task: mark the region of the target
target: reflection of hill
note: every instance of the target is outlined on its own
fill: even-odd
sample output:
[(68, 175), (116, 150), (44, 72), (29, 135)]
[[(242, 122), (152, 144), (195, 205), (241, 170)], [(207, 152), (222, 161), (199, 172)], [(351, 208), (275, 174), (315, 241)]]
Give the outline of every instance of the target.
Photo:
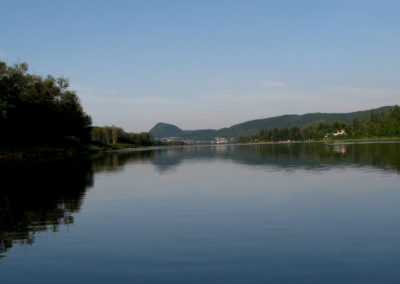
[(203, 160), (220, 159), (228, 159), (241, 164), (278, 168), (284, 170), (298, 169), (319, 170), (335, 167), (341, 167), (352, 164), (359, 166), (371, 166), (387, 170), (400, 171), (400, 143), (391, 143), (339, 144), (308, 143), (297, 143), (293, 144), (275, 144), (253, 145), (226, 145), (190, 147), (180, 147), (170, 148), (162, 151), (156, 152), (152, 161), (161, 173), (175, 167), (184, 160), (199, 159)]
[(156, 166), (157, 170), (161, 173), (169, 172), (178, 166), (183, 160), (194, 159), (213, 159), (217, 157), (214, 147), (203, 146), (191, 147), (181, 147), (169, 147), (159, 151), (155, 152), (154, 158), (152, 159), (152, 163)]

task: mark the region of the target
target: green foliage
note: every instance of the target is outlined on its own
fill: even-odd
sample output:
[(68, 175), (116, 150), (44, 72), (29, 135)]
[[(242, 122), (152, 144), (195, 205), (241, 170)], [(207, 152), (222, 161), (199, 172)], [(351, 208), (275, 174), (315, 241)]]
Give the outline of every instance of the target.
[[(383, 113), (378, 113), (372, 112), (368, 121), (360, 120), (356, 118), (350, 123), (347, 124), (337, 120), (327, 123), (321, 120), (312, 126), (306, 126), (302, 128), (295, 127), (289, 128), (275, 128), (271, 130), (264, 129), (257, 134), (253, 134), (240, 137), (239, 142), (244, 143), (264, 141), (285, 141), (289, 140), (294, 141), (305, 141), (309, 140), (318, 141), (327, 138), (337, 139), (372, 138), (395, 137), (400, 137), (400, 107), (396, 105), (389, 112)], [(335, 135), (339, 130), (344, 130), (345, 134), (341, 135)]]
[(124, 144), (134, 146), (149, 146), (154, 145), (154, 138), (152, 134), (147, 132), (137, 133), (127, 133), (121, 128), (114, 126), (107, 126), (103, 127), (93, 127), (91, 133), (91, 140), (94, 142), (107, 145), (111, 145)]
[(91, 118), (83, 110), (78, 97), (74, 91), (68, 89), (68, 80), (64, 78), (55, 78), (51, 76), (43, 77), (28, 73), (28, 66), (26, 63), (16, 64), (9, 66), (4, 62), (0, 62), (0, 129), (1, 133), (0, 146), (11, 146), (54, 145), (64, 145), (86, 143), (90, 141), (90, 136)]

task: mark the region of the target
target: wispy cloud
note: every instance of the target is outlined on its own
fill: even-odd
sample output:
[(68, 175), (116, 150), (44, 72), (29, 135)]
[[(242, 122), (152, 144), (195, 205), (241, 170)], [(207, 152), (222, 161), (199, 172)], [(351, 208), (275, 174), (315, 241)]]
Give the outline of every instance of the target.
[(200, 97), (199, 100), (206, 101), (214, 104), (216, 103), (227, 104), (225, 103), (248, 104), (255, 104), (266, 103), (270, 104), (276, 102), (293, 101), (302, 101), (310, 99), (310, 95), (304, 92), (298, 91), (271, 90), (271, 91), (258, 92), (248, 93), (221, 93), (211, 94), (205, 95)]
[(383, 88), (367, 88), (363, 87), (345, 86), (335, 85), (325, 86), (325, 90), (332, 93), (348, 95), (369, 96), (377, 96), (381, 97), (386, 96), (391, 97), (400, 95), (400, 90), (396, 90)]
[(284, 87), (285, 85), (284, 83), (277, 81), (262, 81), (259, 83), (263, 86), (270, 87)]

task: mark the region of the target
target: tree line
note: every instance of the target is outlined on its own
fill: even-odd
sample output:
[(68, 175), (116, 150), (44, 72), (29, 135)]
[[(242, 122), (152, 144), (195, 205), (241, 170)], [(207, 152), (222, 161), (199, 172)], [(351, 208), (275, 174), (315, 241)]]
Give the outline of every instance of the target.
[(24, 63), (9, 65), (0, 60), (0, 148), (43, 146), (80, 146), (95, 143), (111, 144), (122, 143), (143, 146), (151, 145), (153, 140), (152, 134), (146, 133), (135, 134), (126, 132), (120, 128), (114, 126), (110, 127), (92, 127), (92, 118), (84, 111), (77, 93), (69, 88), (69, 81), (65, 78), (56, 78), (50, 75), (45, 77), (28, 73), (28, 65)]
[(154, 138), (152, 134), (147, 132), (137, 133), (133, 133), (125, 132), (122, 128), (114, 126), (93, 127), (91, 133), (91, 141), (102, 144), (111, 145), (122, 144), (136, 146), (147, 146), (154, 145)]
[(271, 130), (265, 129), (262, 130), (258, 133), (239, 137), (239, 142), (243, 143), (260, 142), (287, 141), (319, 141), (328, 138), (338, 139), (371, 138), (394, 137), (400, 137), (400, 108), (397, 104), (388, 113), (376, 113), (372, 112), (369, 120), (367, 121), (355, 119), (349, 124), (337, 120), (330, 123), (328, 123), (321, 121), (312, 126), (285, 128), (275, 128)]
[(0, 62), (0, 127), (2, 135), (0, 141), (1, 145), (31, 145), (54, 144), (63, 144), (71, 142), (89, 142), (90, 138), (90, 127), (92, 122), (90, 116), (86, 114), (83, 110), (78, 97), (75, 92), (68, 89), (69, 85), (67, 79), (63, 78), (55, 78), (49, 75), (45, 77), (27, 73), (28, 67), (27, 63), (16, 64), (9, 66), (4, 62)]

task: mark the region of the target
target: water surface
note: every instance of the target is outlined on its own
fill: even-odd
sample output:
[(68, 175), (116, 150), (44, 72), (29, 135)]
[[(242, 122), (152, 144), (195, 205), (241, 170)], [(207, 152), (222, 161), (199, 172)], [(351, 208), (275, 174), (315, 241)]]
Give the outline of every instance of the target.
[(400, 193), (399, 182), (400, 160), (400, 143), (324, 144), (255, 145), (226, 145), (171, 148), (160, 150), (126, 153), (111, 153), (60, 159), (1, 161), (0, 223), (0, 283), (7, 283), (295, 283), (398, 283), (400, 279)]

